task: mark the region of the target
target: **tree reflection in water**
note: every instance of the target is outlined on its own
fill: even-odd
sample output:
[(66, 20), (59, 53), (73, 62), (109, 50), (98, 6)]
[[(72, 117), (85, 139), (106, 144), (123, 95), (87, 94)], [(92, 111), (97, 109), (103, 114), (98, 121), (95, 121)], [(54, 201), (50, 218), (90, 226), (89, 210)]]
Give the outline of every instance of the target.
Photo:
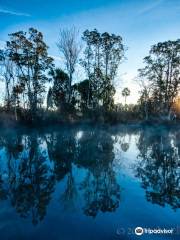
[(1, 146), (4, 148), (5, 152), (6, 163), (1, 173), (1, 191), (1, 199), (8, 198), (13, 206), (20, 215), (22, 217), (26, 218), (31, 215), (33, 224), (37, 225), (36, 224), (43, 219), (46, 214), (46, 208), (51, 198), (50, 196), (54, 189), (54, 177), (51, 169), (47, 162), (47, 157), (45, 153), (41, 148), (41, 141), (35, 133), (24, 136), (20, 134), (12, 132), (14, 134), (9, 134), (5, 136), (1, 135), (1, 140), (0, 138)]
[(146, 197), (148, 201), (164, 206), (168, 204), (175, 210), (180, 207), (180, 147), (180, 141), (179, 134), (180, 136), (180, 131), (175, 131), (174, 133), (164, 129), (157, 129), (153, 130), (147, 129), (140, 132), (139, 140), (137, 146), (140, 152), (138, 157), (140, 161), (136, 167), (136, 176), (141, 179), (142, 183), (142, 187), (146, 190)]
[[(113, 168), (113, 161), (114, 157), (113, 148), (113, 141), (111, 135), (103, 131), (91, 130), (83, 131), (82, 137), (77, 130), (65, 129), (60, 131), (50, 131), (50, 133), (38, 133), (36, 132), (23, 134), (17, 131), (9, 134), (6, 133), (1, 135), (0, 142), (1, 152), (6, 163), (1, 170), (0, 181), (0, 196), (1, 200), (10, 199), (12, 205), (20, 216), (26, 218), (31, 216), (33, 224), (36, 224), (43, 219), (46, 214), (46, 209), (51, 199), (51, 195), (55, 189), (55, 182), (67, 181), (61, 196), (61, 201), (66, 209), (72, 208), (75, 203), (78, 194), (83, 195), (83, 204), (82, 208), (85, 214), (91, 216), (95, 217), (99, 211), (104, 212), (112, 212), (119, 206), (120, 196), (120, 187), (117, 182)], [(73, 175), (73, 166), (86, 170), (86, 176), (78, 186), (75, 179), (79, 177)]]
[[(1, 158), (0, 171), (0, 199), (3, 201), (9, 201), (16, 211), (21, 217), (32, 219), (33, 224), (36, 224), (43, 220), (46, 214), (47, 208), (53, 196), (57, 183), (63, 183), (60, 193), (60, 200), (65, 209), (73, 209), (78, 203), (84, 214), (88, 216), (96, 217), (98, 213), (113, 212), (119, 207), (121, 194), (121, 188), (117, 180), (116, 161), (119, 155), (118, 163), (121, 159), (121, 155), (125, 154), (129, 151), (131, 144), (133, 134), (138, 139), (136, 148), (138, 148), (139, 152), (138, 156), (133, 156), (139, 160), (134, 167), (136, 175), (142, 182), (142, 186), (146, 192), (146, 197), (148, 201), (161, 205), (170, 204), (174, 210), (180, 207), (180, 180), (179, 176), (180, 150), (180, 131), (157, 130), (143, 129), (139, 130), (139, 135), (131, 129), (126, 129), (115, 134), (101, 129), (93, 128), (64, 128), (64, 129), (41, 131), (22, 132), (18, 131), (1, 131), (0, 142), (0, 154)], [(121, 154), (115, 152), (118, 148)], [(78, 175), (83, 172), (81, 179)]]
[(113, 147), (113, 141), (111, 135), (104, 132), (93, 131), (89, 132), (85, 132), (79, 142), (78, 157), (75, 161), (78, 165), (87, 169), (87, 175), (81, 185), (81, 189), (84, 193), (85, 205), (83, 208), (85, 214), (91, 216), (95, 217), (99, 211), (104, 212), (110, 212), (114, 211), (118, 208), (120, 199), (120, 187), (116, 180), (115, 173), (113, 169), (113, 162), (114, 158)]

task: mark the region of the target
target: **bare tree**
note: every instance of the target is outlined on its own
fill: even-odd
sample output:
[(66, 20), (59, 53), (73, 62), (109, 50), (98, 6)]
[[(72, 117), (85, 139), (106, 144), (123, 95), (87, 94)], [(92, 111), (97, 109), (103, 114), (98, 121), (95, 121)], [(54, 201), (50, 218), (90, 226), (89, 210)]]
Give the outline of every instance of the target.
[(74, 74), (76, 65), (78, 61), (78, 57), (80, 53), (81, 49), (81, 45), (78, 39), (79, 31), (74, 27), (73, 27), (69, 29), (60, 29), (59, 39), (58, 40), (57, 45), (60, 52), (64, 56), (66, 69), (68, 73), (69, 77), (68, 97), (68, 99), (67, 100), (69, 104), (71, 100), (72, 87), (73, 75)]

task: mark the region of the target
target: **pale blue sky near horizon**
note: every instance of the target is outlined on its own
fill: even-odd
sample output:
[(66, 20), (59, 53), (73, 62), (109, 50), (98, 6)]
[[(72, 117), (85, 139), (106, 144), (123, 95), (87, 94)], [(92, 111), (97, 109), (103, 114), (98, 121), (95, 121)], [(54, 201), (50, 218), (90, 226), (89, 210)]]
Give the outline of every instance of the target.
[[(19, 0), (0, 0), (0, 46), (2, 47), (4, 43), (8, 38), (8, 33), (20, 30), (26, 30), (30, 27), (34, 27), (43, 32), (46, 41), (49, 47), (49, 53), (56, 58), (56, 63), (60, 65), (61, 57), (58, 52), (56, 45), (60, 28), (75, 26), (81, 33), (87, 29), (92, 30), (96, 28), (101, 32), (106, 31), (121, 35), (123, 39), (123, 43), (127, 46), (126, 59), (121, 65), (116, 79), (119, 84), (117, 89), (116, 100), (122, 101), (121, 92), (122, 88), (128, 86), (132, 92), (129, 98), (129, 103), (133, 103), (137, 101), (139, 88), (138, 83), (134, 80), (137, 75), (137, 69), (143, 66), (143, 58), (147, 55), (149, 50), (152, 45), (160, 41), (173, 40), (180, 38), (180, 0), (94, 0), (66, 0), (62, 1), (54, 0), (31, 0), (27, 1)], [(75, 77), (82, 78), (81, 72), (78, 72)]]

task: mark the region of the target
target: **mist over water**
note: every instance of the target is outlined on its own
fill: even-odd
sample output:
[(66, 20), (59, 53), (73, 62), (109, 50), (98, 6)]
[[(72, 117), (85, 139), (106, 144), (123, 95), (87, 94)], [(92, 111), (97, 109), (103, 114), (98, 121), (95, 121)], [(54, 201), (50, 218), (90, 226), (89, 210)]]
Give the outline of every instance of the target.
[[(62, 239), (95, 240), (118, 239), (135, 239), (139, 237), (134, 234), (134, 230), (137, 226), (153, 228), (157, 227), (168, 228), (175, 228), (179, 225), (180, 214), (179, 210), (180, 204), (180, 128), (169, 129), (165, 127), (147, 127), (143, 128), (122, 126), (105, 128), (78, 126), (76, 127), (50, 128), (43, 130), (27, 130), (23, 129), (13, 130), (0, 129), (0, 239), (49, 239), (53, 240)], [(146, 236), (142, 239), (162, 239), (162, 235)], [(178, 239), (178, 235), (168, 235), (163, 239)]]

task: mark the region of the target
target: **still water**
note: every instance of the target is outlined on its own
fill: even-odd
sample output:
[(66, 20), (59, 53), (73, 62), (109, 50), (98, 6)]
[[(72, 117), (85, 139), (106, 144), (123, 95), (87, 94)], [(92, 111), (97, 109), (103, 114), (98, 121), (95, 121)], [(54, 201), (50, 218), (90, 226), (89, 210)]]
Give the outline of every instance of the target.
[[(85, 240), (152, 239), (180, 239), (180, 203), (180, 128), (170, 129), (163, 127), (149, 127), (141, 128), (120, 126), (115, 128), (89, 127), (68, 127), (39, 130), (0, 130), (0, 240)], [(137, 237), (134, 233), (134, 229), (139, 226), (145, 228), (158, 228), (174, 229), (174, 234), (159, 235), (145, 234)]]

